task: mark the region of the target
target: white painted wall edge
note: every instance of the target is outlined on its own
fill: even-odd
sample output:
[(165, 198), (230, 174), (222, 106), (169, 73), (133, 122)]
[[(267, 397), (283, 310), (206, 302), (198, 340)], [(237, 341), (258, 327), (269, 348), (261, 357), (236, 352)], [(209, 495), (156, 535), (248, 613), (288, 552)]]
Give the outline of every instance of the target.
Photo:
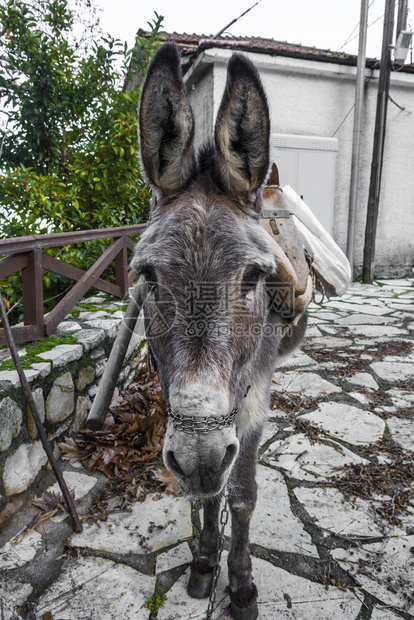
[[(260, 69), (289, 73), (295, 73), (316, 75), (340, 79), (356, 80), (356, 66), (350, 66), (332, 62), (315, 61), (308, 59), (243, 51), (246, 56)], [(204, 72), (209, 65), (216, 64), (226, 64), (233, 53), (233, 50), (218, 48), (211, 48), (200, 53), (196, 60), (184, 76), (184, 81), (189, 87)], [(393, 85), (397, 86), (414, 88), (414, 74), (397, 72), (393, 71), (391, 75), (391, 81)], [(372, 76), (372, 69), (366, 69), (365, 74), (367, 78)], [(375, 82), (378, 78), (379, 70), (375, 69), (373, 73)]]

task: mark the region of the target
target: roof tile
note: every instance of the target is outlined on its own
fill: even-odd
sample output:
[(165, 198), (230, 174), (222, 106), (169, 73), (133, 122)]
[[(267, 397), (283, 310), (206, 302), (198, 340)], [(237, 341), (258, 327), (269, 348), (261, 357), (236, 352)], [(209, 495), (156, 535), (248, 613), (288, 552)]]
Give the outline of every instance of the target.
[[(356, 65), (358, 56), (336, 51), (319, 49), (314, 46), (312, 47), (287, 42), (277, 41), (272, 38), (267, 38), (240, 36), (224, 36), (202, 35), (172, 32), (174, 33), (164, 33), (167, 40), (174, 40), (180, 49), (184, 60), (184, 64), (191, 63), (200, 51), (213, 47), (220, 47), (234, 50), (247, 51), (302, 58), (326, 62), (334, 62), (338, 64)], [(366, 63), (368, 67), (379, 66), (379, 61), (375, 58), (369, 58)], [(414, 72), (414, 64), (405, 64), (402, 70)], [(138, 36), (149, 37), (150, 33), (142, 29), (138, 29)]]

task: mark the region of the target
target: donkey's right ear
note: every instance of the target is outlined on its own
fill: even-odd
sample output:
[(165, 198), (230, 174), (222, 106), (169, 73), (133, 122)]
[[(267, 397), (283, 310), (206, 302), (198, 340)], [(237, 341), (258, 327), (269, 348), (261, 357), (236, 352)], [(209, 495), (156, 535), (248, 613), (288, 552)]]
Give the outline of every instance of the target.
[(172, 196), (181, 190), (187, 183), (195, 166), (193, 142), (194, 134), (194, 121), (192, 111), (186, 94), (181, 72), (180, 59), (177, 45), (173, 42), (168, 42), (157, 50), (149, 66), (141, 97), (139, 120), (140, 143), (142, 163), (149, 181), (161, 192), (162, 196)]
[(243, 55), (235, 53), (228, 62), (227, 80), (223, 98), (217, 116), (215, 128), (215, 141), (222, 181), (224, 187), (231, 196), (246, 206), (250, 206), (267, 175), (269, 164), (269, 147), (270, 121), (267, 100), (259, 74), (250, 60)]

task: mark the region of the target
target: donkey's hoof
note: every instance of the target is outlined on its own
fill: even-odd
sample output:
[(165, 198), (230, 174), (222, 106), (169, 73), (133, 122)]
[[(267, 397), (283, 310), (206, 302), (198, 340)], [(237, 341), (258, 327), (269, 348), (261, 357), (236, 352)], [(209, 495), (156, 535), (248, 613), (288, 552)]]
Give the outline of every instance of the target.
[(258, 617), (258, 612), (257, 599), (253, 604), (253, 605), (247, 608), (241, 608), (237, 606), (233, 603), (231, 603), (230, 608), (231, 618), (234, 620), (256, 620)]
[(244, 588), (234, 593), (230, 592), (230, 606), (231, 618), (234, 620), (255, 620), (258, 618), (257, 589), (254, 583), (252, 589), (246, 589)]
[(191, 567), (190, 578), (188, 583), (187, 590), (188, 594), (193, 598), (201, 599), (206, 598), (210, 595), (211, 588), (213, 580), (213, 572), (201, 573), (197, 572), (193, 567)]

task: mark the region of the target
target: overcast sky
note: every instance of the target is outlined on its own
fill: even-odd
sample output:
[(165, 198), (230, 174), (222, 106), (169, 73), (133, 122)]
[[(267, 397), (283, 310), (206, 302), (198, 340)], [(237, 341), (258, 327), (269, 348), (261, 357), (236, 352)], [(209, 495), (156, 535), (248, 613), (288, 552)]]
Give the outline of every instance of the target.
[[(341, 49), (348, 53), (356, 54), (358, 50), (358, 26), (360, 15), (360, 0), (265, 0), (261, 0), (259, 4), (227, 30), (233, 35), (258, 36), (298, 44), (336, 51)], [(256, 0), (208, 0), (204, 2), (189, 0), (93, 0), (94, 4), (102, 9), (100, 19), (103, 31), (132, 45), (135, 34), (139, 27), (147, 29), (147, 22), (154, 18), (154, 11), (164, 16), (164, 28), (167, 32), (192, 33), (210, 35), (216, 34), (232, 20), (254, 4)], [(367, 56), (380, 58), (381, 52), (381, 43), (385, 0), (371, 0), (368, 23), (372, 24), (368, 30)], [(349, 42), (343, 47), (349, 38)]]

